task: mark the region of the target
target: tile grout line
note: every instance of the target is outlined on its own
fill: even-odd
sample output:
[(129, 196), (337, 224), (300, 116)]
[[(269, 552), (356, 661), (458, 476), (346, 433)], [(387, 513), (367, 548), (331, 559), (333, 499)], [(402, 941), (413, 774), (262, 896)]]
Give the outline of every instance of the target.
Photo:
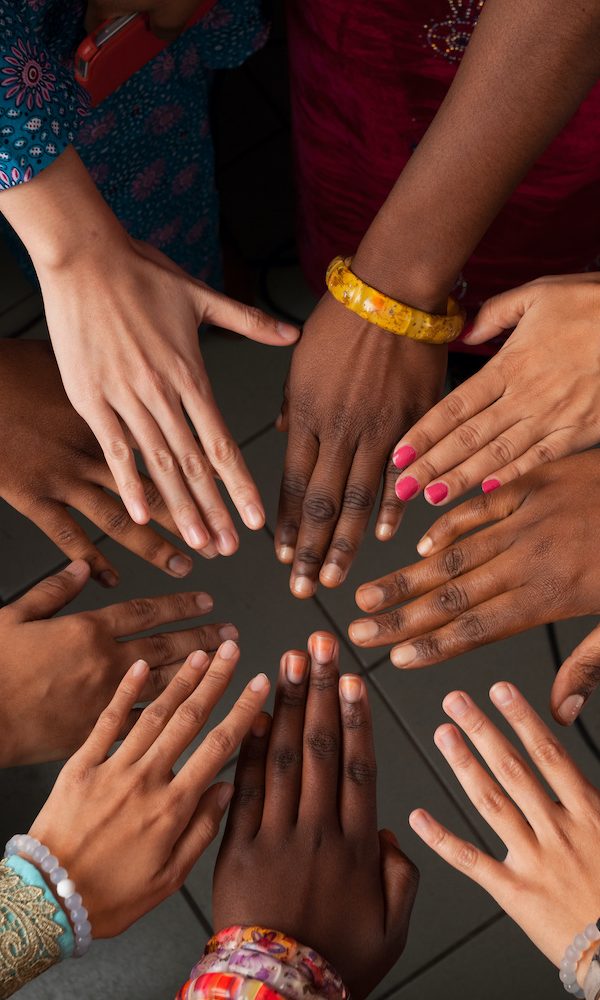
[(212, 937), (213, 932), (212, 927), (202, 910), (190, 892), (185, 883), (180, 887), (179, 891), (185, 902), (198, 921), (209, 938)]

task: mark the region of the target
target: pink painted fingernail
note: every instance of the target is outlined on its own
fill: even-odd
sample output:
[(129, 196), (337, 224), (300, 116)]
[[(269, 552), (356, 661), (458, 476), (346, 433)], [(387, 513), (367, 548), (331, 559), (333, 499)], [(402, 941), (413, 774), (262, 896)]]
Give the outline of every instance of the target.
[(482, 484), (482, 491), (487, 494), (500, 487), (501, 483), (497, 478), (491, 478), (493, 479), (485, 480)]
[(405, 501), (413, 497), (419, 491), (419, 484), (415, 478), (411, 476), (407, 476), (397, 481), (395, 488), (396, 495), (400, 500)]
[(446, 498), (448, 494), (448, 488), (445, 483), (435, 483), (425, 489), (425, 495), (428, 501), (434, 504), (438, 504)]
[(393, 464), (399, 469), (405, 468), (414, 462), (417, 456), (416, 455), (416, 450), (409, 445), (404, 445), (396, 450), (396, 451), (393, 455)]

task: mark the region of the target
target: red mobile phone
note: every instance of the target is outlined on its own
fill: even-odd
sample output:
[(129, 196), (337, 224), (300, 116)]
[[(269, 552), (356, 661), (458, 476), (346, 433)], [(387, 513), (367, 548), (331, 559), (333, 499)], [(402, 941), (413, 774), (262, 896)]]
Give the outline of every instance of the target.
[[(97, 106), (139, 70), (168, 46), (169, 42), (160, 39), (150, 30), (148, 14), (142, 13), (122, 16), (105, 22), (81, 42), (75, 54), (75, 79), (90, 94), (92, 106)], [(215, 4), (218, 0), (203, 0), (186, 25), (186, 29), (199, 22)]]

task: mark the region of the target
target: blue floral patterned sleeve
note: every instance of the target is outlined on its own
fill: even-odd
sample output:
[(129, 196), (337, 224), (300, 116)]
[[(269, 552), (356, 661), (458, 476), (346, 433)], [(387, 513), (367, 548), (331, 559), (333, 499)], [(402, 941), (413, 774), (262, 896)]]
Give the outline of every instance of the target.
[(83, 4), (58, 2), (54, 0), (0, 0), (0, 191), (28, 181), (56, 159), (75, 138), (79, 124), (87, 112), (87, 96), (74, 79), (72, 67), (73, 53), (83, 33)]

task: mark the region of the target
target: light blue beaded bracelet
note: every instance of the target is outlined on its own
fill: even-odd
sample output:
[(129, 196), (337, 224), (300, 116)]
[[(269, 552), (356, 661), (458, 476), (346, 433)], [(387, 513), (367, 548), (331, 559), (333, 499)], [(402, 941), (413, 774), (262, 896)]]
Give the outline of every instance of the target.
[(60, 866), (58, 859), (50, 852), (49, 848), (39, 842), (36, 838), (23, 834), (17, 834), (10, 839), (6, 845), (4, 857), (10, 859), (16, 856), (24, 855), (46, 875), (55, 888), (61, 907), (68, 912), (74, 934), (74, 944), (72, 950), (72, 957), (77, 958), (82, 957), (90, 947), (92, 940), (92, 929), (88, 917), (88, 911), (83, 905), (82, 897), (76, 890), (75, 883), (70, 879), (66, 870)]
[(592, 945), (600, 941), (600, 919), (595, 923), (588, 924), (583, 932), (575, 936), (572, 944), (568, 946), (559, 966), (559, 977), (566, 991), (581, 1000), (585, 999), (585, 992), (580, 988), (577, 978), (577, 967), (584, 953), (588, 951)]

